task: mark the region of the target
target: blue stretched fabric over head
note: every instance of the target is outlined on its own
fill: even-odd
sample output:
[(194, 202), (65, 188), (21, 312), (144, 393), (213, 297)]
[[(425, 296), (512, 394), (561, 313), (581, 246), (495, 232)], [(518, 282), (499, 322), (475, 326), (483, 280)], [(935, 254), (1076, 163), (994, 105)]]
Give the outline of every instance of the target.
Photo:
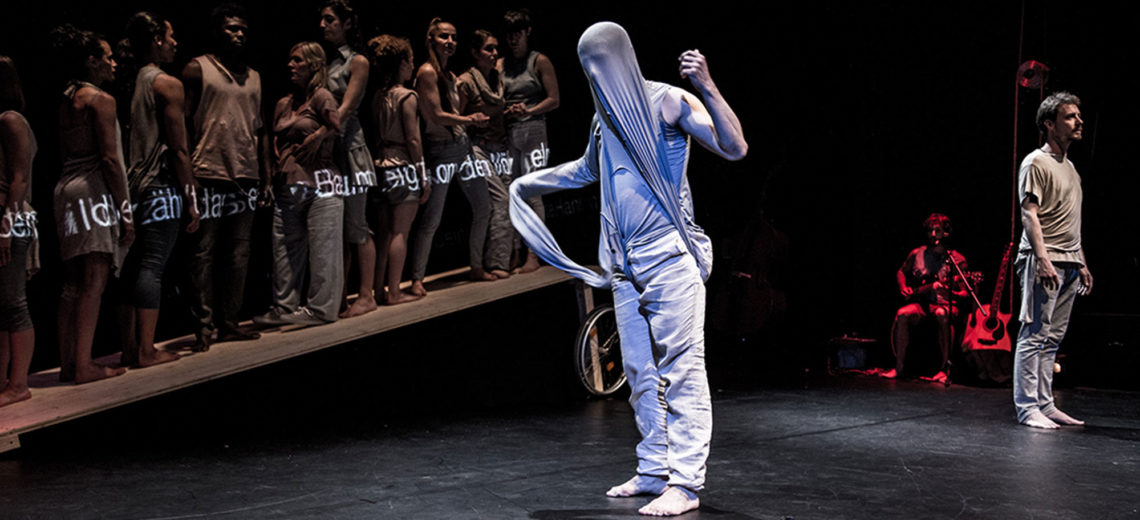
[[(521, 185), (512, 186), (511, 219), (529, 247), (544, 260), (595, 287), (608, 287), (611, 271), (621, 265), (620, 258), (631, 244), (622, 243), (614, 224), (614, 205), (618, 203), (610, 181), (610, 174), (620, 168), (638, 172), (646, 182), (699, 265), (705, 279), (711, 269), (711, 252), (707, 239), (682, 208), (681, 188), (684, 183), (684, 166), (671, 166), (662, 135), (660, 115), (650, 100), (650, 88), (668, 88), (663, 85), (648, 83), (642, 75), (629, 36), (622, 27), (611, 22), (600, 22), (589, 27), (581, 36), (578, 46), (579, 58), (591, 88), (596, 114), (586, 155), (574, 163), (536, 172), (515, 182)], [(530, 196), (583, 185), (600, 179), (602, 183), (602, 238), (599, 248), (599, 260), (606, 273), (602, 277), (567, 258), (541, 220), (523, 204), (517, 189), (532, 190)]]

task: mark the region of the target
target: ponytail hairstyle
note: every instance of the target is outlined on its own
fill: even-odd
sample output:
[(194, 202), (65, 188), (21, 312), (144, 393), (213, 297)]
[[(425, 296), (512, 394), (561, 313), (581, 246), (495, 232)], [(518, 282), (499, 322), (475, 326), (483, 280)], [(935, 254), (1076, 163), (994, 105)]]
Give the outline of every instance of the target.
[(380, 90), (386, 90), (398, 83), (399, 70), (402, 63), (412, 57), (413, 53), (410, 43), (407, 39), (386, 34), (369, 39), (368, 46), (372, 55), (372, 62), (380, 77)]
[(331, 8), (333, 12), (346, 28), (346, 42), (349, 47), (358, 52), (363, 49), (363, 39), (361, 33), (359, 19), (356, 10), (348, 0), (327, 0), (322, 4), (321, 11), (327, 8)]
[(305, 88), (305, 92), (306, 96), (310, 96), (319, 88), (327, 86), (328, 82), (328, 76), (326, 62), (326, 55), (322, 46), (318, 43), (310, 41), (306, 41), (295, 44), (290, 51), (290, 55), (294, 52), (299, 52), (304, 62), (313, 68), (311, 77), (309, 83)]
[(449, 84), (449, 78), (445, 74), (434, 48), (433, 40), (434, 36), (440, 32), (439, 26), (443, 24), (453, 25), (439, 17), (435, 17), (430, 21), (425, 41), (428, 57), (428, 61), (444, 83)]
[(89, 57), (102, 58), (104, 50), (101, 44), (102, 38), (93, 32), (79, 29), (70, 24), (65, 24), (53, 29), (50, 34), (51, 47), (56, 56), (56, 62), (61, 65), (60, 71), (65, 81), (78, 81), (83, 79), (88, 75), (87, 62)]
[(5, 112), (10, 110), (23, 113), (25, 109), (25, 102), (17, 70), (13, 61), (8, 56), (0, 55), (0, 113)]
[(142, 11), (133, 15), (128, 21), (124, 31), (126, 36), (117, 43), (114, 50), (116, 60), (120, 65), (120, 72), (117, 76), (116, 93), (127, 101), (118, 105), (129, 112), (130, 102), (133, 96), (137, 74), (150, 54), (156, 37), (163, 38), (166, 34), (167, 23), (165, 19), (155, 13), (147, 11)]

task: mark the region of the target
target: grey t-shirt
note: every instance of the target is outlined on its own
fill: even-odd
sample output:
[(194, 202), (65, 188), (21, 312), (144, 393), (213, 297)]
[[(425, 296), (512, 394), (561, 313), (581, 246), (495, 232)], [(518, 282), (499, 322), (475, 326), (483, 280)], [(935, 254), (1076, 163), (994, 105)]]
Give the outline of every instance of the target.
[[(1037, 214), (1047, 254), (1052, 262), (1071, 262), (1084, 265), (1084, 259), (1081, 252), (1081, 208), (1083, 197), (1080, 177), (1071, 161), (1065, 156), (1050, 154), (1038, 148), (1023, 160), (1018, 174), (1018, 193), (1021, 204), (1032, 195), (1039, 207)], [(1027, 233), (1023, 231), (1018, 251), (1024, 255), (1032, 254), (1032, 245)]]

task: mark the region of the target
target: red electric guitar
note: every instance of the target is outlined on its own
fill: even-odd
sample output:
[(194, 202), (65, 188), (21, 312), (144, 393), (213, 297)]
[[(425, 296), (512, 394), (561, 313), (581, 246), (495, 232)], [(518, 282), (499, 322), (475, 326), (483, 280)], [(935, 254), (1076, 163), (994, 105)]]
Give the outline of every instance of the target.
[(1013, 245), (1011, 241), (1004, 254), (1001, 265), (999, 269), (992, 300), (990, 304), (984, 305), (969, 317), (963, 339), (963, 347), (964, 351), (979, 350), (1003, 350), (1007, 352), (1011, 351), (1011, 342), (1008, 332), (1008, 323), (1012, 314), (1000, 312), (1000, 302), (1008, 272), (1009, 260)]

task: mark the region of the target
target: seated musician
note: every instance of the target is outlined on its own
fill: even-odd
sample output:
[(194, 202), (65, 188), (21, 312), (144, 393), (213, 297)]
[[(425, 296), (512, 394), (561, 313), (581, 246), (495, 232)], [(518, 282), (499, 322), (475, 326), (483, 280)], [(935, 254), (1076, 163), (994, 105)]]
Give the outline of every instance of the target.
[[(892, 344), (897, 366), (881, 375), (886, 378), (895, 378), (904, 375), (904, 362), (912, 333), (920, 323), (932, 317), (937, 323), (937, 343), (942, 357), (939, 372), (929, 379), (946, 383), (947, 376), (949, 348), (952, 340), (952, 321), (958, 314), (956, 301), (967, 297), (968, 293), (958, 270), (965, 271), (967, 262), (962, 255), (945, 247), (945, 242), (951, 232), (951, 220), (946, 216), (934, 212), (923, 222), (929, 244), (913, 249), (897, 272), (897, 281), (900, 293), (909, 302), (897, 311), (892, 332)], [(955, 261), (959, 265), (957, 270), (954, 265)]]

